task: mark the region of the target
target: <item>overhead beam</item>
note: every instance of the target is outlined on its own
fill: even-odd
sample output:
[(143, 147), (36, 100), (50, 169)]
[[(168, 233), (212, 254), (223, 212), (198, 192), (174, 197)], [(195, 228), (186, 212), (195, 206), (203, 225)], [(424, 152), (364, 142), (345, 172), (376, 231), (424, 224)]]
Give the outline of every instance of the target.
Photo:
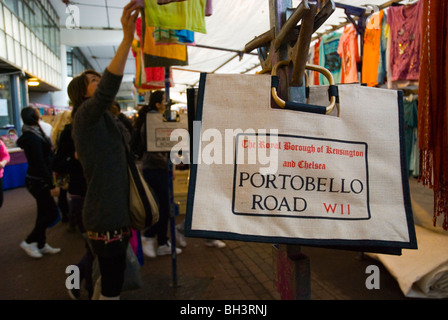
[(122, 30), (118, 29), (107, 29), (109, 30), (101, 29), (71, 29), (61, 28), (60, 34), (61, 44), (74, 47), (115, 45), (119, 45), (122, 40), (123, 36)]

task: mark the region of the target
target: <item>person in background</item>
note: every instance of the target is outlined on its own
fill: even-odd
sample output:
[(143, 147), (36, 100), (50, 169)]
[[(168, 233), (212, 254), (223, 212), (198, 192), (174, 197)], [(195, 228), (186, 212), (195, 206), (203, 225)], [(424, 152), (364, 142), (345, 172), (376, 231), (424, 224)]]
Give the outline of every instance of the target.
[(41, 128), (45, 134), (45, 135), (51, 139), (53, 130), (53, 126), (52, 125), (48, 123), (43, 120), (41, 114), (38, 109), (36, 109), (37, 113), (39, 116), (39, 124)]
[(53, 153), (51, 140), (45, 134), (39, 124), (39, 118), (38, 111), (34, 108), (29, 106), (22, 109), (21, 116), (23, 123), (22, 134), (17, 141), (17, 145), (24, 150), (28, 165), (25, 181), (26, 188), (36, 200), (37, 204), (37, 217), (34, 228), (20, 246), (30, 257), (36, 258), (40, 258), (45, 254), (55, 254), (60, 252), (60, 249), (51, 247), (46, 241), (46, 230), (59, 216), (57, 205), (53, 197), (57, 197), (59, 193), (59, 189), (54, 183), (52, 168), (52, 163)]
[(131, 47), (134, 36), (136, 22), (140, 7), (132, 0), (124, 7), (121, 19), (123, 30), (123, 38), (112, 60), (101, 75), (92, 70), (88, 70), (77, 76), (70, 82), (67, 89), (69, 97), (73, 105), (73, 120), (72, 135), (77, 156), (82, 166), (87, 185), (86, 196), (84, 202), (82, 220), (94, 253), (98, 259), (101, 278), (101, 292), (98, 299), (105, 300), (118, 300), (122, 291), (126, 261), (126, 255), (130, 234), (129, 193), (129, 179), (125, 144), (122, 131), (118, 125), (117, 121), (109, 110), (121, 85), (125, 66)]
[(125, 133), (126, 135), (129, 134), (129, 142), (131, 138), (134, 130), (132, 123), (126, 116), (126, 115), (121, 112), (121, 108), (118, 102), (116, 101), (115, 100), (110, 108), (110, 111), (119, 119), (126, 129), (128, 133)]
[[(80, 283), (84, 281), (84, 287), (87, 291), (89, 299), (93, 298), (94, 287), (92, 275), (94, 256), (87, 239), (87, 234), (82, 221), (82, 213), (87, 187), (81, 164), (77, 158), (74, 143), (72, 137), (72, 122), (66, 124), (59, 137), (57, 146), (58, 158), (60, 162), (59, 170), (67, 174), (68, 176), (69, 215), (69, 229), (74, 231), (79, 230), (85, 240), (85, 245), (86, 251), (76, 265), (80, 271)], [(72, 288), (67, 290), (72, 299), (77, 300), (81, 298), (81, 289)]]
[[(60, 192), (58, 197), (57, 204), (61, 212), (62, 218), (62, 222), (67, 222), (69, 219), (69, 210), (67, 194), (68, 184), (68, 174), (61, 174), (56, 172), (56, 179)], [(71, 122), (71, 111), (67, 110), (66, 111), (60, 112), (55, 115), (53, 128), (51, 137), (55, 153), (57, 154), (58, 150), (58, 143), (61, 133), (66, 125)]]
[[(168, 227), (170, 215), (170, 201), (169, 196), (170, 192), (169, 185), (169, 152), (150, 152), (144, 151), (140, 161), (142, 162), (143, 174), (145, 179), (154, 192), (159, 204), (159, 221), (155, 224), (143, 232), (142, 241), (142, 245), (143, 253), (152, 259), (158, 255), (171, 255), (171, 244), (168, 237)], [(165, 95), (164, 91), (158, 90), (151, 93), (148, 105), (143, 106), (139, 113), (135, 126), (136, 133), (141, 141), (138, 145), (145, 144), (141, 142), (146, 140), (146, 113), (165, 113)], [(179, 248), (175, 248), (178, 255), (183, 251)], [(155, 249), (156, 245), (156, 235), (157, 237), (157, 250)]]
[(3, 203), (3, 180), (4, 168), (10, 160), (10, 156), (8, 152), (7, 148), (4, 142), (0, 139), (0, 208), (2, 207)]

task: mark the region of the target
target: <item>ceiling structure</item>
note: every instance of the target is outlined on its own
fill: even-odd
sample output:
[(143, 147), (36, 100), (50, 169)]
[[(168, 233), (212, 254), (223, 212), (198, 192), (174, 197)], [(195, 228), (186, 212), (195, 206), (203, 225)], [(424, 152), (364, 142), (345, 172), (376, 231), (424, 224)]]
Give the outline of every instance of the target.
[[(195, 46), (188, 46), (188, 66), (173, 67), (172, 72), (175, 85), (170, 91), (170, 95), (177, 100), (186, 101), (186, 97), (179, 94), (185, 91), (187, 87), (197, 86), (201, 72), (232, 73), (254, 73), (261, 70), (259, 58), (255, 51), (250, 54), (239, 55), (247, 43), (270, 29), (269, 14), (269, 0), (213, 0), (213, 14), (205, 18), (207, 34), (195, 33)], [(123, 8), (129, 0), (75, 0), (71, 1), (49, 0), (60, 17), (61, 43), (71, 47), (79, 47), (94, 69), (101, 72), (106, 68), (113, 56), (122, 38), (122, 33), (120, 20)], [(132, 91), (135, 72), (135, 60), (131, 52), (127, 62), (122, 87), (120, 91), (122, 95), (129, 95)], [(343, 9), (337, 8), (322, 26), (316, 31), (315, 35), (322, 34), (340, 24), (347, 22), (346, 15)], [(361, 7), (366, 5), (379, 6), (393, 2), (405, 3), (410, 1), (370, 0), (336, 0), (335, 2), (348, 5)], [(73, 26), (67, 1), (73, 10), (79, 10), (77, 25)], [(301, 0), (292, 0), (292, 7), (296, 8), (300, 4)]]

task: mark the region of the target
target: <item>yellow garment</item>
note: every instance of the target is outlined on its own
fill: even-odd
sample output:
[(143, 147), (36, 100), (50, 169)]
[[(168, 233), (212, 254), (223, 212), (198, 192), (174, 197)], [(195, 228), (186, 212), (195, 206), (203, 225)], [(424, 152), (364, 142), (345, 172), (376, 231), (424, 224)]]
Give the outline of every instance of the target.
[(177, 60), (186, 61), (187, 57), (187, 50), (186, 45), (173, 44), (163, 45), (156, 45), (153, 35), (155, 28), (147, 26), (145, 30), (143, 52), (146, 54), (159, 57), (163, 57)]
[(377, 83), (378, 68), (380, 53), (381, 28), (381, 24), (383, 17), (383, 11), (380, 11), (372, 16), (367, 25), (364, 36), (363, 58), (362, 71), (362, 82), (367, 84), (367, 86), (375, 86), (379, 83)]
[(159, 27), (167, 29), (180, 30), (189, 30), (195, 32), (206, 33), (205, 12), (206, 0), (191, 0), (179, 2), (174, 2), (162, 5), (158, 5), (156, 0), (145, 0), (145, 5), (146, 25), (154, 27)]

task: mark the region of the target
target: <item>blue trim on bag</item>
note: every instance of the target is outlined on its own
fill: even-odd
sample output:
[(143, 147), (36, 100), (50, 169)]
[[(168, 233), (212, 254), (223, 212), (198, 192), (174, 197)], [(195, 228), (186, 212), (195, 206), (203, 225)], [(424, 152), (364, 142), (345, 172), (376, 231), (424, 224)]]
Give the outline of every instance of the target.
[[(197, 171), (197, 163), (191, 160), (194, 159), (194, 153), (196, 150), (190, 150), (190, 177), (188, 189), (187, 202), (186, 210), (185, 229), (185, 235), (189, 236), (188, 235), (191, 230), (192, 215), (195, 195)], [(195, 121), (202, 121), (203, 109), (203, 102), (204, 98), (206, 77), (208, 75), (205, 73), (201, 73), (200, 76), (199, 87), (197, 99), (196, 108)], [(200, 137), (196, 137), (193, 135), (189, 138), (192, 139), (197, 139), (198, 145)], [(193, 147), (196, 145), (194, 140), (193, 141)]]
[(405, 133), (404, 124), (404, 112), (403, 95), (403, 91), (398, 91), (397, 100), (398, 98), (398, 107), (399, 129), (400, 150), (401, 170), (403, 195), (403, 199), (405, 208), (406, 215), (406, 219), (408, 226), (408, 232), (409, 236), (410, 248), (417, 249), (417, 242), (414, 224), (412, 205), (411, 201), (409, 185), (409, 180), (408, 167), (406, 163)]

